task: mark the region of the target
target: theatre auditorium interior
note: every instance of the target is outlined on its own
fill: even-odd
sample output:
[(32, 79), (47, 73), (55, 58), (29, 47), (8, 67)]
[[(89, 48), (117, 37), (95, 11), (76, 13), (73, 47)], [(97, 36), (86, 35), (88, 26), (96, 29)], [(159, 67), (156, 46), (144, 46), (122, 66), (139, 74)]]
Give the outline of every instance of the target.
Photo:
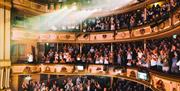
[(0, 0), (0, 91), (180, 91), (180, 0)]

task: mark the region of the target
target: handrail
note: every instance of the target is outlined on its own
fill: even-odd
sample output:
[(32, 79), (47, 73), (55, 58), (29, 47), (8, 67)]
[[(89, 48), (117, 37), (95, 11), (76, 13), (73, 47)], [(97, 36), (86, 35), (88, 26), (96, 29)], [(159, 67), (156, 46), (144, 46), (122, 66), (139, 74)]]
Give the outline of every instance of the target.
[[(37, 75), (43, 74), (58, 75), (58, 74), (65, 75), (88, 75), (103, 76), (110, 77), (121, 78), (135, 82), (140, 83), (138, 84), (142, 84), (150, 88), (154, 91), (159, 91), (148, 81), (139, 80), (135, 77), (136, 78), (128, 76), (126, 72), (122, 74), (113, 74), (108, 72), (99, 74), (100, 73), (92, 73), (88, 71), (90, 66), (92, 66), (90, 67), (95, 66), (90, 64), (88, 67), (86, 64), (85, 68), (86, 67), (82, 73), (82, 71), (80, 72), (76, 72), (74, 71), (66, 73), (68, 72), (52, 72), (52, 70), (49, 72), (42, 72), (43, 71), (41, 70), (41, 72), (32, 73), (26, 73), (22, 72), (18, 73), (20, 72), (17, 73), (14, 71), (18, 70), (14, 67), (21, 67), (22, 70), (23, 68), (26, 69), (25, 67), (31, 67), (33, 70), (33, 67), (40, 67), (42, 68), (40, 69), (44, 69), (40, 66), (42, 66), (42, 64), (34, 64), (36, 65), (30, 64), (12, 64), (12, 77), (13, 75), (13, 74), (20, 75), (30, 75), (39, 74)], [(48, 67), (53, 66), (51, 67), (56, 67), (61, 66), (61, 65), (65, 67), (66, 66), (77, 66), (73, 64), (45, 64), (44, 66)], [(128, 69), (133, 70), (139, 71), (137, 70), (139, 69), (135, 68), (127, 67), (127, 71)], [(109, 65), (109, 69), (112, 69), (115, 67), (111, 65), (110, 67)], [(96, 65), (99, 66), (105, 66), (103, 65)], [(70, 70), (72, 69), (67, 69)], [(57, 69), (59, 69), (58, 67)], [(109, 70), (111, 71), (113, 70)]]
[[(105, 33), (109, 34), (108, 33), (112, 34), (115, 38), (114, 39), (116, 40), (113, 40), (114, 42), (121, 41), (116, 38), (117, 35), (114, 35), (114, 31), (100, 32), (84, 32), (86, 33), (82, 32), (60, 32), (50, 31), (46, 31), (46, 33), (39, 32), (39, 34), (49, 34), (47, 33), (51, 34), (49, 33), (56, 34), (63, 33), (69, 35), (75, 36), (77, 34), (85, 35), (86, 34), (91, 34), (89, 35), (96, 34), (107, 34)], [(172, 18), (173, 17), (174, 19), (174, 15), (172, 15), (169, 19), (163, 22), (162, 24), (163, 24), (168, 21), (170, 23), (167, 25), (168, 26), (164, 25), (165, 28), (166, 26), (166, 29), (163, 30), (172, 29), (170, 27), (172, 27), (174, 26), (179, 27), (177, 26), (175, 25), (178, 25), (179, 22), (173, 22), (173, 23), (171, 26), (170, 22), (174, 20), (170, 18)], [(138, 38), (139, 36), (131, 36), (127, 33), (124, 32), (128, 32), (127, 29), (120, 29), (122, 30), (117, 30), (117, 33), (124, 33), (130, 37), (124, 38), (123, 37), (123, 41), (125, 39), (131, 39), (133, 37), (133, 38), (136, 37)], [(151, 29), (149, 25), (143, 25), (145, 26), (141, 26), (133, 28), (133, 29), (132, 33), (137, 32), (141, 31), (139, 30), (141, 29), (148, 28), (150, 31)], [(146, 33), (144, 34), (142, 34), (142, 36), (139, 37), (145, 37), (147, 38), (146, 35), (147, 37)], [(77, 44), (79, 42), (75, 40), (77, 39), (72, 39), (76, 41)], [(175, 11), (177, 12), (180, 10), (178, 9)], [(159, 29), (159, 26), (156, 27)], [(152, 33), (148, 32), (151, 34), (154, 34)], [(165, 31), (160, 31), (162, 32), (163, 32)], [(159, 30), (157, 30), (158, 31), (159, 33)], [(15, 26), (14, 28), (16, 28)], [(169, 27), (168, 29), (167, 27)], [(29, 32), (28, 30), (27, 32)]]
[[(168, 76), (165, 75), (156, 71), (154, 71), (147, 69), (145, 70), (150, 73), (149, 74), (150, 78), (149, 81), (147, 81), (139, 80), (139, 79), (135, 77), (135, 78), (130, 76), (131, 72), (134, 71), (137, 76), (138, 68), (136, 67), (128, 67), (126, 68), (126, 72), (121, 74), (114, 74), (113, 71), (114, 67), (117, 67), (115, 66), (109, 66), (107, 65), (105, 66), (109, 68), (109, 70), (107, 71), (97, 71), (97, 68), (101, 68), (102, 67), (106, 65), (104, 65), (95, 65), (89, 64), (89, 66), (86, 65), (84, 71), (82, 71), (78, 72), (74, 69), (76, 65), (74, 64), (43, 64), (45, 65), (39, 64), (34, 65), (32, 64), (12, 64), (12, 75), (38, 75), (42, 74), (59, 75), (57, 74), (66, 75), (89, 75), (102, 76), (106, 76), (113, 77), (122, 78), (133, 81), (138, 83), (143, 84), (151, 88), (155, 91), (157, 91), (156, 86), (157, 81), (158, 82), (157, 78), (161, 80), (165, 80), (166, 85), (173, 83), (174, 84), (180, 84), (180, 80), (179, 79), (180, 77)], [(26, 67), (31, 67), (29, 68), (33, 70), (30, 73), (25, 71)], [(61, 72), (61, 70), (64, 66), (67, 70), (68, 68), (68, 72)], [(47, 72), (44, 70), (42, 70), (47, 68), (45, 67), (50, 67), (50, 71), (47, 71)], [(59, 71), (55, 71), (55, 69), (59, 69)], [(40, 71), (38, 67), (42, 68), (41, 69)], [(171, 83), (167, 83), (168, 80)], [(34, 71), (37, 70), (38, 70), (38, 72)], [(170, 88), (165, 88), (168, 89)], [(91, 72), (90, 70), (91, 68)], [(155, 83), (153, 83), (154, 81)]]
[[(145, 27), (145, 33), (143, 34), (140, 33), (140, 29), (143, 29), (141, 28), (137, 29), (132, 31), (133, 34), (135, 34), (134, 36), (130, 36), (129, 31), (119, 31), (116, 33), (118, 34), (113, 37), (114, 33), (114, 31), (102, 32), (83, 33), (65, 32), (51, 32), (53, 31), (45, 32), (36, 32), (36, 33), (28, 31), (24, 31), (26, 30), (22, 28), (13, 28), (12, 31), (12, 40), (18, 41), (26, 39), (27, 40), (34, 40), (37, 42), (56, 42), (73, 43), (103, 43), (108, 42), (106, 43), (113, 42), (119, 42), (128, 41), (144, 39), (154, 38), (161, 37), (174, 33), (179, 34), (179, 32), (178, 32), (180, 28), (180, 22), (179, 20), (170, 25), (169, 24), (170, 21), (165, 21), (167, 25), (162, 29), (157, 30), (159, 29), (153, 30), (156, 32), (151, 32), (151, 30), (149, 26)], [(52, 36), (50, 35), (57, 36), (53, 38), (55, 39), (50, 39), (49, 36)], [(93, 39), (94, 37), (92, 36), (95, 36), (103, 39), (99, 40), (101, 39)], [(84, 38), (82, 37), (86, 34), (88, 34), (88, 38)], [(81, 34), (80, 35), (77, 39), (76, 36), (77, 34)], [(104, 38), (101, 36), (106, 35), (107, 37), (108, 38)], [(16, 36), (16, 32), (17, 33), (22, 36)], [(28, 35), (28, 37), (26, 36), (23, 35)], [(146, 30), (147, 27), (147, 32)], [(43, 39), (40, 38), (42, 37)], [(68, 37), (69, 35), (69, 39)]]
[[(42, 65), (45, 66), (56, 66), (61, 65), (65, 66), (63, 65), (67, 66), (71, 66), (82, 65), (87, 67), (88, 69), (88, 66), (94, 66), (92, 65), (99, 66), (104, 66), (113, 67), (117, 67), (129, 69), (137, 70), (142, 68), (142, 67), (133, 67), (125, 66), (127, 67), (117, 65), (113, 64), (115, 65), (110, 65), (96, 64), (81, 64), (67, 63), (54, 64), (50, 63), (46, 64), (47, 63), (40, 64), (42, 63), (34, 64), (26, 64), (28, 63), (24, 64), (25, 63), (21, 64), (12, 64), (12, 68), (15, 67), (22, 66), (22, 68), (26, 67), (32, 67), (36, 66), (37, 67), (41, 67)], [(161, 77), (165, 77), (165, 74), (165, 73), (154, 70), (147, 68), (145, 68), (143, 67), (143, 70), (145, 70), (149, 72), (150, 72), (150, 74), (156, 75)], [(178, 82), (180, 82), (180, 79), (176, 79), (179, 78), (180, 78), (180, 76), (171, 74), (166, 74), (166, 76), (169, 78), (167, 79), (171, 78), (171, 80)], [(20, 74), (22, 73), (15, 72), (15, 74), (18, 73), (16, 74)], [(18, 70), (13, 70), (16, 71)], [(20, 69), (22, 70), (24, 69)], [(55, 73), (57, 73), (56, 71)]]
[(162, 72), (151, 70), (150, 69), (150, 74), (161, 78), (166, 79), (171, 81), (180, 82), (180, 79), (176, 79), (179, 78), (180, 78), (180, 76), (179, 76), (172, 74), (167, 74)]

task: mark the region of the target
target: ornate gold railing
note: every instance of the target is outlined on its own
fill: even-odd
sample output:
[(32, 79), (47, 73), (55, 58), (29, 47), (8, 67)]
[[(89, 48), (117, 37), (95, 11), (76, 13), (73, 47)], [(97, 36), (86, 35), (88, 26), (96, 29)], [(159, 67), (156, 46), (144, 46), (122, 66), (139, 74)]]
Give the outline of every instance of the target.
[[(70, 64), (40, 64), (36, 65), (28, 64), (13, 64), (12, 67), (12, 81), (14, 85), (12, 86), (16, 86), (19, 87), (14, 83), (17, 83), (17, 80), (14, 80), (20, 75), (33, 75), (31, 76), (35, 78), (34, 79), (39, 78), (41, 74), (54, 75), (87, 75), (104, 76), (121, 78), (133, 81), (144, 85), (148, 87), (149, 87), (155, 91), (157, 90), (157, 86), (159, 81), (162, 81), (164, 85), (163, 89), (164, 88), (167, 91), (172, 91), (175, 87), (176, 91), (180, 91), (180, 80), (177, 78), (180, 78), (180, 77), (167, 76), (158, 72), (149, 70), (150, 69), (145, 69), (148, 71), (144, 73), (147, 73), (148, 75), (147, 74), (148, 79), (146, 80), (140, 80), (138, 76), (139, 68), (123, 68), (116, 69), (117, 66), (110, 66), (106, 65), (106, 67), (109, 70), (103, 70), (105, 66), (105, 65), (96, 65), (90, 64), (87, 66), (88, 65), (84, 65), (84, 70), (79, 70), (75, 67), (78, 65)], [(121, 70), (121, 72), (122, 73), (117, 73), (117, 71), (119, 71)], [(126, 70), (124, 71), (122, 71), (122, 70)]]
[(172, 34), (179, 34), (180, 24), (180, 17), (179, 19), (180, 14), (180, 10), (176, 10), (178, 11), (170, 17), (170, 18), (154, 28), (153, 27), (153, 32), (149, 25), (147, 26), (143, 26), (132, 30), (131, 35), (127, 29), (121, 30), (119, 30), (115, 35), (114, 31), (104, 32), (93, 32), (89, 33), (75, 32), (38, 32), (31, 30), (30, 30), (23, 28), (15, 28), (17, 27), (12, 28), (12, 35), (11, 39), (18, 42), (19, 41), (28, 40), (32, 40), (35, 42), (55, 42), (74, 43), (92, 43), (109, 42), (113, 42), (128, 41), (144, 39), (152, 38), (157, 37), (161, 37), (166, 36)]
[(13, 0), (13, 5), (14, 7), (19, 9), (22, 10), (27, 10), (35, 13), (36, 14), (40, 14), (48, 12), (48, 6), (46, 5), (39, 4), (31, 1), (29, 0)]

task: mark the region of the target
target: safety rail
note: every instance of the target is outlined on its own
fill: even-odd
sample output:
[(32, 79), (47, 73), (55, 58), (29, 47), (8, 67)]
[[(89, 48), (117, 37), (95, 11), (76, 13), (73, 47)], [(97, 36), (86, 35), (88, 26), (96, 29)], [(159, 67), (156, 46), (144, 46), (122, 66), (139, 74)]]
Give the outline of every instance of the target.
[[(151, 69), (132, 67), (123, 67), (116, 65), (102, 65), (88, 64), (84, 65), (80, 64), (13, 64), (12, 67), (12, 76), (19, 77), (17, 76), (20, 75), (32, 75), (40, 76), (41, 74), (54, 75), (88, 75), (101, 76), (114, 77), (121, 78), (136, 82), (144, 85), (150, 88), (155, 91), (159, 91), (156, 89), (159, 89), (159, 85), (158, 82), (161, 81), (163, 82), (164, 87), (161, 88), (163, 88), (167, 91), (172, 91), (175, 87), (176, 91), (180, 91), (180, 80), (177, 78), (180, 78), (180, 77), (167, 76), (160, 73), (159, 72), (150, 70)], [(147, 78), (145, 77), (146, 79), (141, 78), (139, 72), (146, 74)], [(78, 69), (77, 65), (78, 66), (82, 66), (84, 68), (82, 69)], [(12, 78), (13, 81), (13, 77)]]

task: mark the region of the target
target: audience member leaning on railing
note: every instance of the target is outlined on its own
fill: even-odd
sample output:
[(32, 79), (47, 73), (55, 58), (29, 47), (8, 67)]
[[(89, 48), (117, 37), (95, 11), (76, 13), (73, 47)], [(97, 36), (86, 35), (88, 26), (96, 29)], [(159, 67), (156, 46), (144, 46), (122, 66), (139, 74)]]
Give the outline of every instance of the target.
[(105, 44), (101, 43), (102, 44), (86, 44), (82, 47), (82, 51), (80, 54), (80, 51), (79, 46), (67, 45), (59, 46), (59, 51), (53, 51), (53, 49), (50, 49), (48, 53), (44, 54), (41, 55), (41, 63), (56, 63), (54, 64), (63, 63), (74, 63), (91, 64), (95, 64), (116, 65), (114, 64), (121, 66), (139, 66), (161, 71), (168, 73), (170, 72), (174, 73), (178, 73), (180, 72), (179, 68), (180, 56), (180, 39), (179, 35), (175, 38), (167, 38), (152, 40), (147, 40), (146, 48), (144, 48), (144, 45), (142, 41), (137, 42), (121, 43), (113, 43), (113, 47), (112, 48), (110, 43)]
[[(150, 7), (146, 7), (146, 10), (143, 9), (139, 9), (135, 11), (133, 11), (126, 13), (111, 16), (103, 17), (98, 17), (94, 19), (88, 19), (83, 22), (82, 27), (83, 27), (82, 31), (85, 32), (102, 31), (106, 31), (113, 30), (111, 31), (118, 30), (124, 28), (128, 28), (130, 30), (133, 28), (131, 27), (139, 26), (145, 24), (149, 24), (154, 23), (151, 27), (157, 26), (158, 25), (163, 22), (163, 21), (168, 19), (170, 15), (170, 13), (174, 12), (176, 8), (178, 8), (180, 5), (180, 1), (178, 0), (170, 0), (170, 2), (168, 1), (164, 3), (160, 6), (159, 4), (153, 6), (149, 8)], [(146, 11), (146, 14), (145, 12)]]

